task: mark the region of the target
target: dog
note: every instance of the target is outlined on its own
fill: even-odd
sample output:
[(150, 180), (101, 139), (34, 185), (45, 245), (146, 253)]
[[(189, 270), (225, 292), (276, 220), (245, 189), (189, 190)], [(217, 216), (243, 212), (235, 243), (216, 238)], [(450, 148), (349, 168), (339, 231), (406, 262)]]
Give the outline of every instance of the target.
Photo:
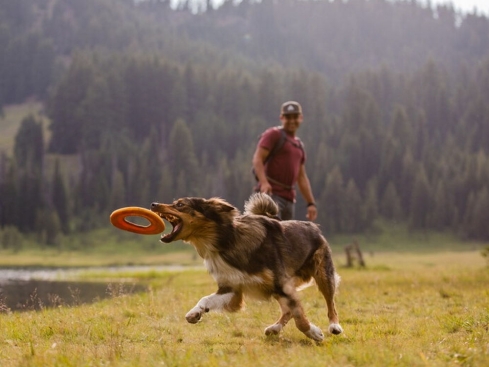
[(165, 243), (181, 240), (194, 246), (209, 272), (217, 282), (218, 288), (216, 292), (201, 299), (186, 315), (186, 320), (190, 323), (194, 324), (200, 321), (204, 313), (215, 310), (235, 312), (244, 307), (244, 295), (265, 299), (275, 298), (281, 307), (281, 315), (277, 321), (265, 329), (265, 335), (278, 335), (290, 319), (294, 319), (297, 328), (308, 337), (320, 343), (325, 338), (321, 329), (308, 321), (298, 296), (298, 289), (309, 285), (315, 281), (326, 302), (329, 320), (329, 333), (338, 334), (343, 332), (335, 306), (334, 295), (340, 279), (335, 270), (329, 245), (316, 224), (310, 222), (293, 220), (285, 221), (277, 220), (278, 207), (269, 195), (257, 193), (252, 195), (246, 203), (244, 213), (240, 214), (239, 210), (221, 198), (206, 199), (191, 197), (178, 199), (171, 204), (151, 203), (151, 210), (171, 224), (172, 232), (162, 235), (160, 240)]

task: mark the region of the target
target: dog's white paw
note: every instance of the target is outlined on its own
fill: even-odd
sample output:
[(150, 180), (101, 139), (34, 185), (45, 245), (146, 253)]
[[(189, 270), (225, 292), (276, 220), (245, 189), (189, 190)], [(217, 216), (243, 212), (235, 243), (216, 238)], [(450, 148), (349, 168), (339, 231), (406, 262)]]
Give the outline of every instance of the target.
[(329, 332), (332, 334), (337, 335), (342, 333), (343, 331), (342, 326), (341, 328), (340, 324), (335, 323), (331, 323), (329, 326)]
[(323, 341), (324, 337), (324, 335), (320, 328), (319, 328), (310, 322), (310, 329), (306, 332), (304, 332), (305, 335), (310, 338), (318, 342), (319, 342)]
[(195, 307), (187, 313), (185, 317), (187, 321), (188, 322), (194, 324), (200, 321), (201, 318), (204, 312), (205, 311), (201, 308), (199, 307)]
[(265, 330), (265, 335), (278, 335), (282, 331), (283, 327), (281, 324), (277, 323), (267, 327)]

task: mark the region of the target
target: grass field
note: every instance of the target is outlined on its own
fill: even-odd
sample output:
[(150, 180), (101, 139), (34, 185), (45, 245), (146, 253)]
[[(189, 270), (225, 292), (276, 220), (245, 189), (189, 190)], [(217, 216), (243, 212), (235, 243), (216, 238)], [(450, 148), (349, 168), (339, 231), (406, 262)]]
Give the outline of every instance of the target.
[[(215, 291), (214, 281), (203, 271), (164, 272), (148, 274), (144, 273), (123, 274), (125, 282), (150, 281), (150, 292), (132, 295), (114, 291), (112, 299), (77, 307), (61, 307), (34, 312), (15, 313), (3, 312), (0, 316), (0, 361), (1, 367), (20, 366), (409, 366), (489, 366), (489, 269), (480, 251), (450, 252), (423, 253), (425, 254), (385, 252), (367, 256), (367, 269), (337, 268), (343, 279), (337, 299), (337, 306), (345, 333), (339, 336), (327, 336), (323, 343), (317, 344), (308, 339), (290, 323), (280, 337), (266, 338), (263, 333), (264, 328), (275, 321), (279, 307), (273, 302), (248, 300), (247, 309), (235, 314), (209, 313), (196, 325), (187, 324), (183, 316), (203, 296)], [(310, 321), (326, 330), (328, 324), (324, 302), (315, 286), (302, 291), (303, 304)], [(85, 277), (104, 278), (104, 274), (87, 273)]]
[[(143, 236), (119, 230), (111, 226), (86, 233), (81, 233), (61, 238), (59, 246), (54, 248), (40, 247), (35, 235), (22, 236), (19, 253), (15, 248), (0, 249), (0, 267), (76, 267), (126, 265), (167, 265), (174, 264), (193, 265), (202, 263), (191, 246), (181, 243), (164, 244), (159, 241), (160, 235)], [(356, 236), (344, 235), (339, 235), (328, 239), (333, 250), (336, 255), (340, 264), (345, 263), (344, 252), (344, 246), (356, 239), (364, 252), (367, 260), (379, 252), (412, 253), (425, 253), (453, 251), (480, 251), (489, 244), (474, 242), (463, 242), (455, 236), (446, 232), (415, 232), (409, 231), (405, 224), (382, 223), (380, 232), (373, 234), (365, 234)], [(2, 232), (0, 228), (0, 242), (2, 237)], [(109, 215), (107, 212), (107, 224)]]

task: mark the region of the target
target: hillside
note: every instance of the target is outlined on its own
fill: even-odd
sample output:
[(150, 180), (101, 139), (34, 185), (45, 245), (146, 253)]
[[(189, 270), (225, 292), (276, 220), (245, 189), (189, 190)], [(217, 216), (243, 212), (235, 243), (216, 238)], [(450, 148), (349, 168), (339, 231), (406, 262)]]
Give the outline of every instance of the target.
[[(363, 233), (378, 230), (377, 221), (388, 220), (405, 223), (412, 230), (450, 231), (464, 238), (488, 240), (489, 196), (489, 111), (487, 105), (489, 78), (489, 19), (473, 14), (461, 16), (448, 7), (426, 8), (417, 3), (361, 0), (348, 2), (300, 1), (225, 2), (221, 7), (193, 13), (188, 8), (170, 9), (168, 1), (90, 0), (27, 0), (20, 2), (3, 2), (0, 8), (0, 30), (6, 51), (0, 70), (3, 81), (0, 100), (5, 107), (34, 96), (42, 102), (50, 122), (50, 137), (43, 133), (44, 123), (36, 116), (19, 121), (13, 157), (2, 156), (0, 167), (0, 225), (17, 227), (21, 232), (38, 232), (52, 245), (58, 232), (86, 231), (102, 225), (113, 208), (128, 205), (146, 206), (153, 201), (170, 201), (179, 196), (220, 196), (240, 208), (252, 190), (251, 157), (257, 137), (266, 128), (277, 124), (278, 108), (284, 100), (297, 99), (304, 105), (305, 123), (299, 132), (308, 153), (307, 168), (319, 210), (318, 222), (330, 233)], [(299, 198), (297, 217), (303, 218), (304, 205)], [(19, 212), (28, 202), (32, 207), (27, 216)]]
[(222, 68), (238, 66), (256, 72), (263, 67), (299, 68), (324, 75), (329, 82), (340, 83), (347, 74), (381, 66), (403, 73), (416, 71), (430, 58), (449, 72), (477, 65), (489, 56), (489, 20), (482, 15), (457, 13), (451, 6), (428, 7), (416, 1), (358, 0), (345, 2), (282, 0), (279, 7), (269, 0), (258, 2), (244, 0), (235, 5), (233, 0), (227, 0), (217, 9), (201, 9), (195, 14), (185, 2), (177, 10), (171, 9), (169, 0), (149, 0), (134, 2), (130, 0), (88, 0), (81, 2), (69, 0), (25, 0), (20, 2), (2, 1), (0, 8), (0, 46), (6, 51), (4, 61), (0, 66), (0, 75), (4, 82), (0, 86), (0, 104), (21, 102), (32, 94), (44, 99), (51, 85), (56, 82), (75, 51), (82, 49), (138, 52), (159, 54), (176, 63), (184, 63), (191, 60), (203, 67), (213, 65)]

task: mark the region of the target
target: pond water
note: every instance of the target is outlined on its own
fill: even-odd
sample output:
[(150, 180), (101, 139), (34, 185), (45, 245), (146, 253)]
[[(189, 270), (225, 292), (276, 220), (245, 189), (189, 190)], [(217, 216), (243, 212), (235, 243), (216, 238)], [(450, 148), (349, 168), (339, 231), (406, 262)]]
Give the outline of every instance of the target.
[(146, 291), (146, 287), (141, 284), (115, 283), (63, 281), (29, 280), (11, 280), (0, 283), (0, 311), (16, 311), (39, 310), (44, 308), (48, 308), (62, 306), (72, 306), (99, 301), (102, 299), (116, 296), (122, 294), (127, 294)]
[(147, 287), (143, 284), (139, 284), (132, 282), (91, 282), (76, 280), (81, 273), (102, 271), (106, 273), (114, 272), (169, 271), (182, 271), (190, 268), (181, 266), (128, 266), (126, 267), (115, 267), (72, 269), (0, 269), (0, 312), (13, 311), (39, 310), (45, 308), (64, 306), (71, 306), (94, 302), (123, 294), (128, 294), (146, 291)]

